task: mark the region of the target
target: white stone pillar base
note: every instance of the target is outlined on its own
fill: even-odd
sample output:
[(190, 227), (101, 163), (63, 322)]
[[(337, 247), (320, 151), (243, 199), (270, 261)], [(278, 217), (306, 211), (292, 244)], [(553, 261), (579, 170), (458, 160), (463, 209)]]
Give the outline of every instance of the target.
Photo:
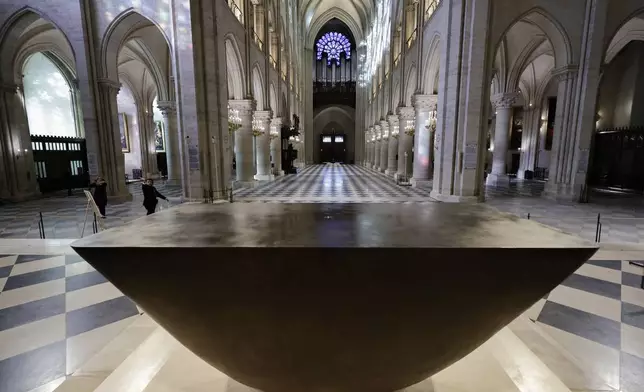
[(499, 174), (491, 173), (487, 176), (486, 181), (486, 185), (489, 186), (505, 186), (509, 185), (509, 178), (508, 176), (504, 174)]
[(427, 188), (431, 186), (432, 182), (431, 180), (427, 179), (422, 179), (412, 178), (410, 181), (413, 187), (422, 187)]
[(452, 203), (477, 203), (480, 201), (478, 196), (468, 196), (448, 195), (444, 195), (436, 191), (430, 191), (430, 197), (436, 200), (441, 202)]
[(260, 181), (270, 181), (275, 179), (275, 175), (271, 174), (255, 174), (254, 177), (255, 180)]
[(391, 176), (394, 177), (396, 175), (397, 171), (397, 170), (390, 171), (388, 168), (386, 171), (385, 169), (385, 173), (387, 176)]

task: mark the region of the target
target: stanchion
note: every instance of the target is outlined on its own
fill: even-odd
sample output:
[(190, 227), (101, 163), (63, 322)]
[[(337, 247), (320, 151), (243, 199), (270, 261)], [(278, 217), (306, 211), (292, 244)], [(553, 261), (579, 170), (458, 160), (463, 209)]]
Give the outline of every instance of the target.
[(42, 212), (39, 212), (39, 223), (38, 221), (39, 234), (41, 239), (45, 239), (46, 238), (45, 233), (44, 223), (42, 215)]
[(531, 215), (529, 212), (527, 215), (527, 219), (530, 220), (531, 219)]
[(601, 239), (602, 224), (601, 221), (601, 215), (599, 212), (597, 218), (596, 234), (595, 241), (596, 243), (600, 243)]

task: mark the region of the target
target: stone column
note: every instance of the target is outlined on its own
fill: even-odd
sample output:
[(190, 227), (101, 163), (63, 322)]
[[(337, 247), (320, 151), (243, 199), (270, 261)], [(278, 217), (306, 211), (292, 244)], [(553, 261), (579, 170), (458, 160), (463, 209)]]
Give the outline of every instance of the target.
[(255, 102), (252, 100), (230, 100), (229, 103), (232, 108), (237, 110), (241, 120), (241, 124), (240, 128), (236, 130), (234, 135), (235, 139), (236, 153), (236, 180), (242, 182), (252, 182), (254, 178), (253, 144), (252, 127), (252, 113), (255, 107)]
[(107, 183), (109, 196), (121, 200), (131, 200), (132, 196), (127, 189), (125, 179), (125, 164), (124, 157), (121, 146), (120, 131), (118, 117), (117, 95), (120, 88), (119, 84), (113, 81), (106, 79), (102, 79), (98, 81), (99, 103), (98, 110), (103, 111), (103, 115), (98, 117), (105, 122), (100, 128), (105, 131), (99, 133), (99, 152), (100, 157), (99, 174), (104, 177)]
[(272, 113), (269, 109), (268, 111), (255, 111), (254, 116), (260, 131), (264, 133), (255, 137), (256, 147), (256, 163), (257, 171), (254, 177), (255, 180), (266, 181), (274, 179), (274, 176), (271, 171), (270, 150), (270, 128)]
[(414, 149), (413, 177), (411, 180), (412, 186), (417, 186), (428, 185), (430, 177), (431, 167), (431, 152), (432, 146), (431, 137), (431, 132), (428, 126), (430, 111), (437, 105), (438, 99), (437, 95), (414, 95), (413, 100), (416, 118), (415, 125)]
[(396, 180), (400, 176), (406, 175), (408, 179), (411, 177), (413, 172), (412, 159), (413, 137), (405, 132), (405, 128), (409, 123), (413, 123), (415, 118), (415, 112), (413, 107), (399, 107), (398, 110), (399, 125), (398, 154), (398, 163), (397, 168), (398, 170), (395, 176)]
[(397, 172), (398, 164), (397, 156), (398, 154), (399, 123), (398, 115), (389, 115), (387, 119), (389, 123), (389, 129), (388, 156), (388, 161), (387, 168), (385, 174), (392, 176)]
[(524, 108), (524, 124), (522, 134), (520, 156), (520, 166), (516, 177), (520, 179), (525, 179), (525, 170), (535, 171), (538, 151), (541, 109), (529, 106)]
[(16, 201), (24, 200), (38, 195), (38, 186), (34, 169), (34, 162), (27, 116), (22, 89), (19, 85), (0, 85), (0, 135), (0, 185), (4, 188), (0, 190), (0, 198), (5, 198)]
[(165, 132), (166, 134), (166, 154), (168, 173), (168, 183), (179, 185), (181, 182), (181, 168), (179, 136), (177, 125), (176, 103), (172, 101), (158, 101), (158, 107), (163, 116)]
[(502, 93), (492, 97), (492, 103), (496, 111), (496, 123), (494, 139), (494, 146), (492, 168), (491, 172), (487, 178), (487, 184), (493, 186), (507, 184), (507, 172), (506, 161), (508, 150), (509, 135), (513, 108), (518, 102), (519, 95), (515, 93)]
[(373, 131), (374, 133), (373, 127), (369, 127), (369, 128), (366, 132), (366, 167), (371, 168), (373, 165)]
[(272, 159), (273, 165), (273, 174), (277, 176), (285, 175), (282, 169), (282, 152), (281, 137), (282, 117), (275, 117), (271, 122), (271, 131), (276, 133), (271, 136), (270, 147), (270, 154)]
[[(141, 159), (141, 170), (142, 168), (144, 178), (157, 178), (158, 169), (156, 159), (154, 127), (154, 121), (152, 108), (142, 107), (137, 106), (137, 112), (139, 131), (139, 140)], [(130, 175), (132, 173), (126, 173)]]
[(384, 120), (380, 120), (381, 134), (381, 149), (380, 160), (379, 171), (384, 173), (388, 166), (389, 141), (390, 135), (389, 127), (389, 123)]
[(546, 194), (551, 197), (561, 198), (565, 200), (580, 201), (585, 188), (589, 169), (591, 143), (596, 124), (596, 107), (600, 78), (601, 68), (604, 58), (605, 42), (608, 8), (615, 3), (607, 0), (586, 1), (586, 16), (583, 29), (586, 33), (582, 37), (578, 67), (570, 65), (561, 67), (552, 72), (559, 82), (557, 105), (557, 113), (555, 123), (552, 157), (549, 178), (546, 188)]
[(372, 168), (375, 170), (379, 170), (380, 165), (381, 151), (382, 142), (381, 141), (382, 136), (381, 129), (380, 125), (376, 124), (374, 127), (375, 139), (374, 146), (374, 160)]

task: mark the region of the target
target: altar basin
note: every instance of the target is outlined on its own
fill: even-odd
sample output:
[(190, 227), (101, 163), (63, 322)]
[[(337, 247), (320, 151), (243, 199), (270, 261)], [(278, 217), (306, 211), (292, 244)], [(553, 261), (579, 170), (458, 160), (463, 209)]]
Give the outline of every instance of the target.
[(441, 204), (289, 204), (239, 203), (214, 205), (187, 204), (133, 221), (128, 225), (74, 242), (72, 248), (195, 354), (239, 382), (265, 392), (391, 392), (422, 381), (469, 353), (568, 277), (597, 251), (596, 247), (570, 235), (533, 222), (502, 213), (483, 205)]

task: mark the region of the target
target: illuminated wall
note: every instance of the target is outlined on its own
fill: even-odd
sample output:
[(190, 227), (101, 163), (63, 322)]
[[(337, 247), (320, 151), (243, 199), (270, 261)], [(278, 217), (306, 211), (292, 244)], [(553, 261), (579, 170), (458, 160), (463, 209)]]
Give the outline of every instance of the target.
[(25, 100), (30, 132), (33, 135), (76, 137), (76, 129), (72, 106), (70, 87), (59, 69), (42, 53), (36, 53), (27, 60), (23, 72), (24, 76), (23, 80)]

